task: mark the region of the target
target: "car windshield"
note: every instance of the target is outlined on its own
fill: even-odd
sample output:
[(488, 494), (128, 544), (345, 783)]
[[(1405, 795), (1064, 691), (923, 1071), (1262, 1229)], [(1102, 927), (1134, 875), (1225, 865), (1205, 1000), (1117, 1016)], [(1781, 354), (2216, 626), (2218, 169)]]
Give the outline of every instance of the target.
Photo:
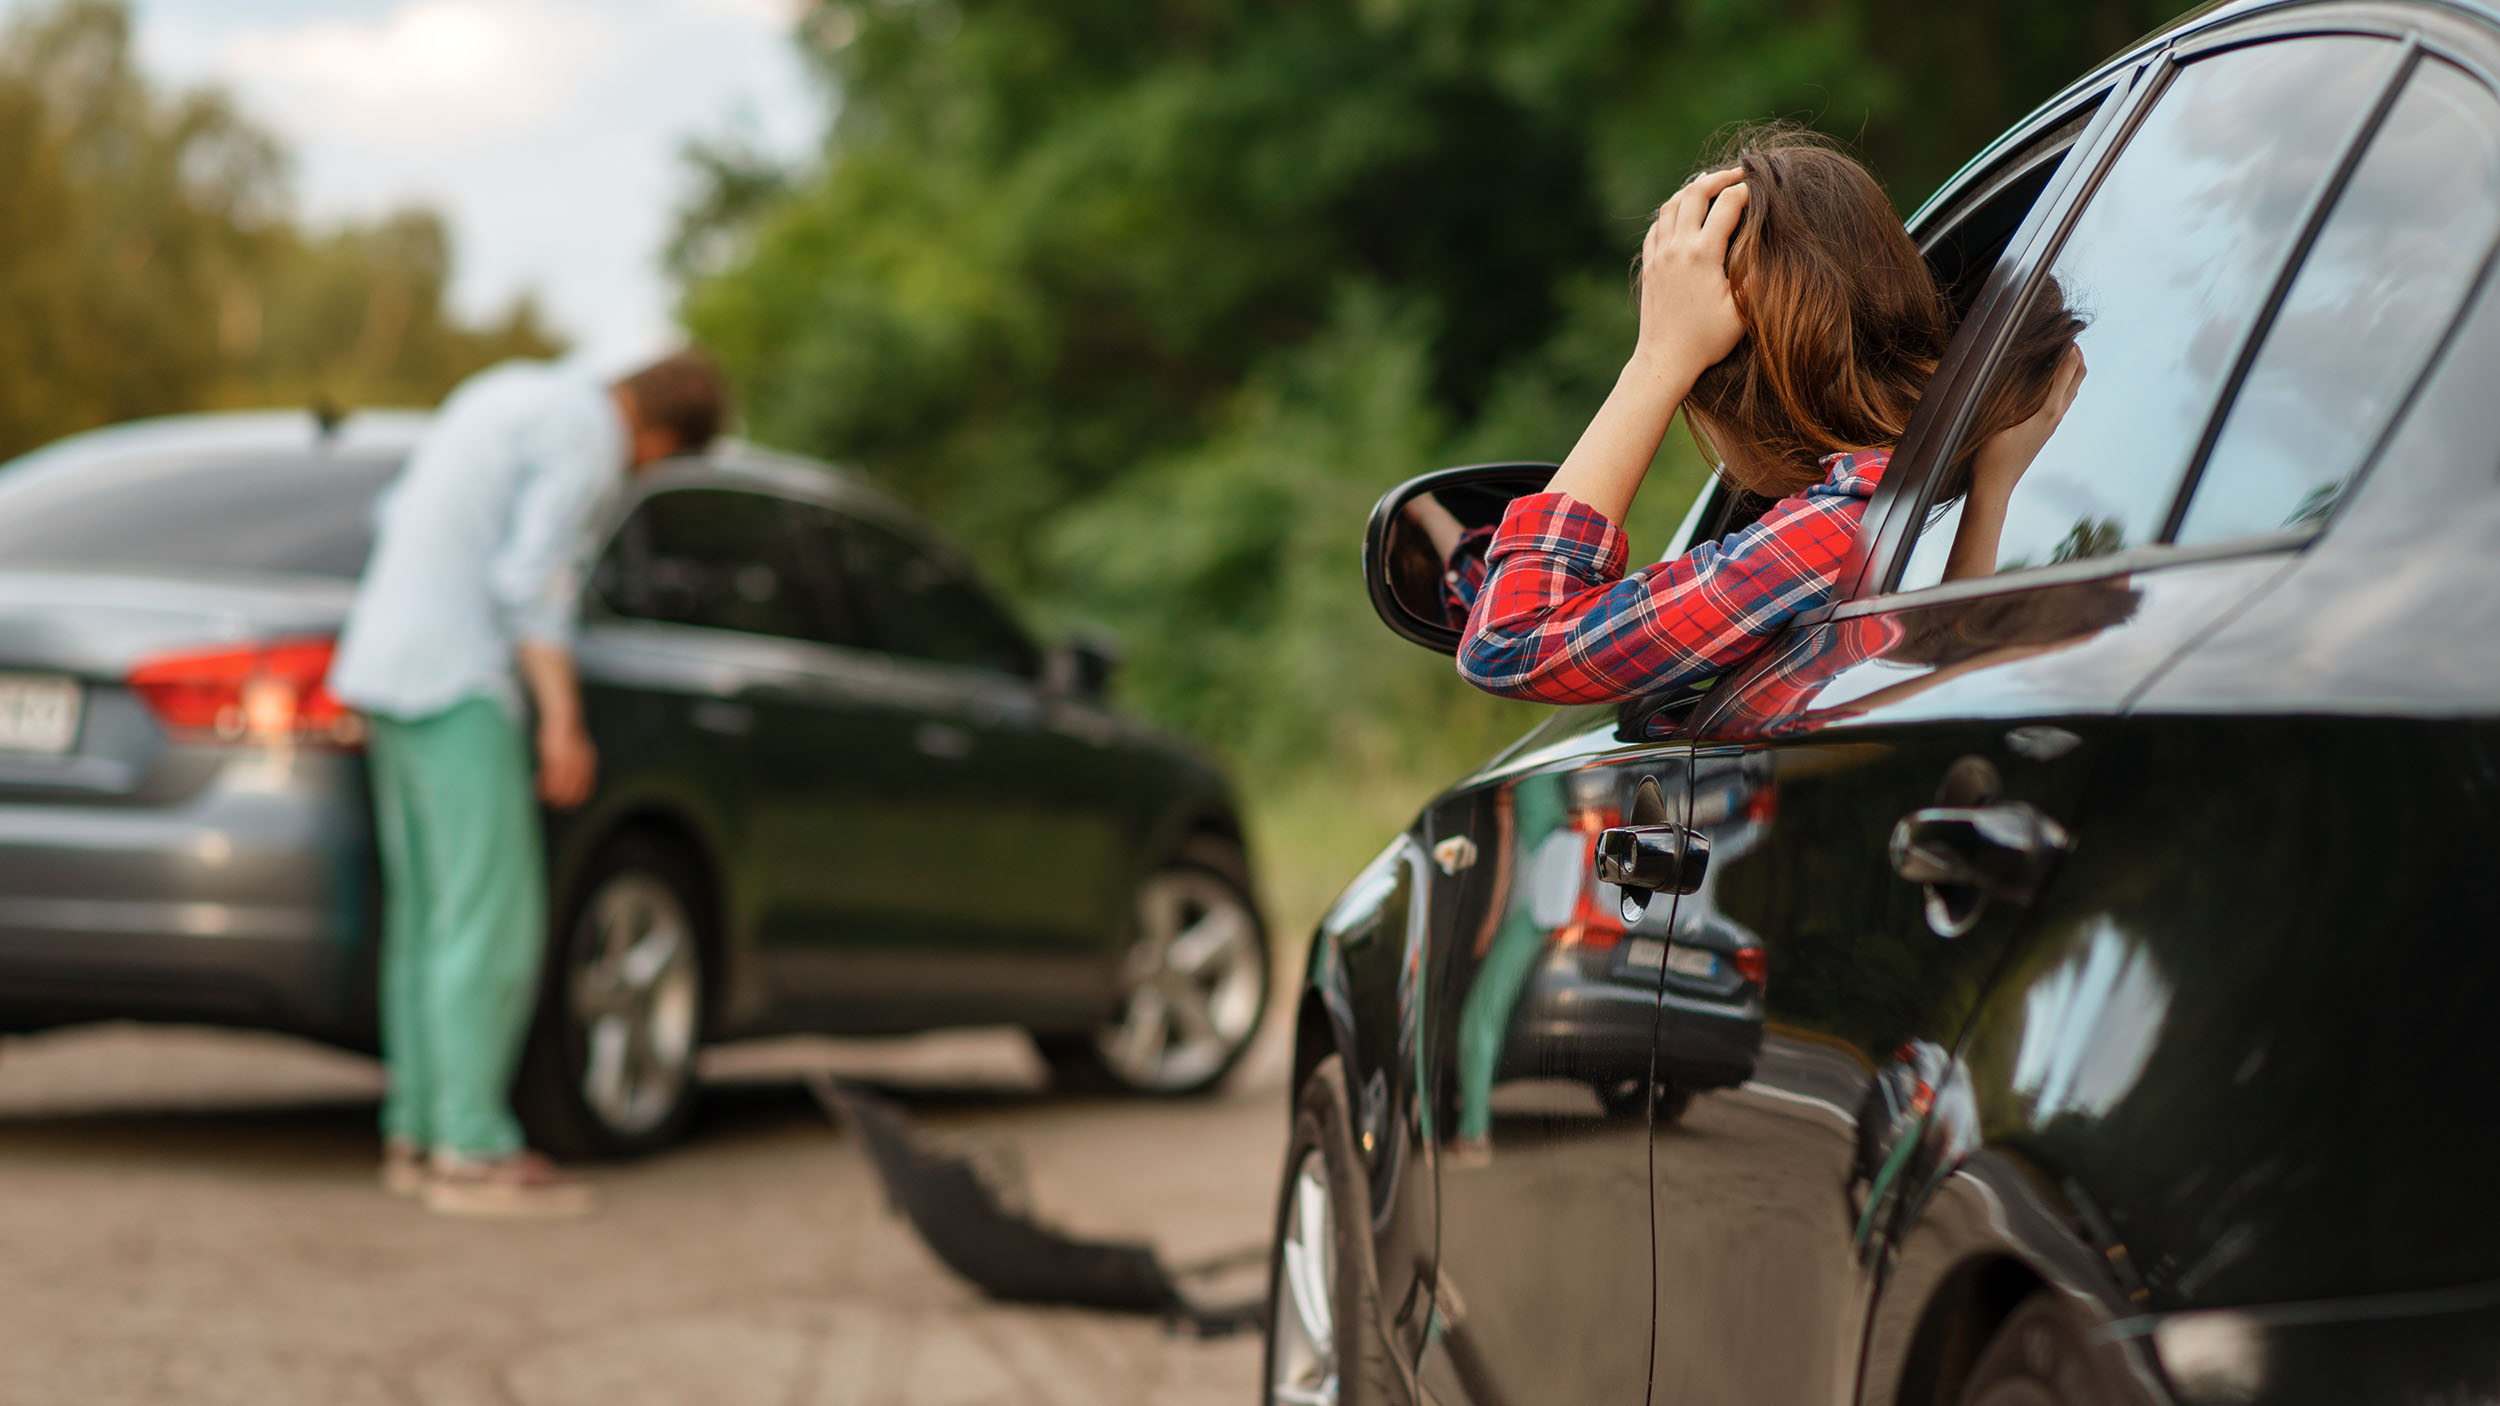
[(371, 546), (373, 502), (399, 466), (397, 457), (338, 455), (298, 451), (254, 455), (129, 457), (0, 469), (0, 568), (29, 566), (302, 574), (351, 578), (360, 574)]

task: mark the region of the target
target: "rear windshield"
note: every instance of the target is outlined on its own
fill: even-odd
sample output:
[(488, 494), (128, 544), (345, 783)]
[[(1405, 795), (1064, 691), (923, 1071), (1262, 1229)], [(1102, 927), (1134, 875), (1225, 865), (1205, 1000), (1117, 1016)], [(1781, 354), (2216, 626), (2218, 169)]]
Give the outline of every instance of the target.
[(307, 574), (351, 578), (360, 574), (371, 546), (373, 502), (399, 466), (397, 458), (301, 453), (224, 458), (182, 457), (117, 458), (0, 469), (0, 567), (64, 566), (143, 571), (165, 569)]

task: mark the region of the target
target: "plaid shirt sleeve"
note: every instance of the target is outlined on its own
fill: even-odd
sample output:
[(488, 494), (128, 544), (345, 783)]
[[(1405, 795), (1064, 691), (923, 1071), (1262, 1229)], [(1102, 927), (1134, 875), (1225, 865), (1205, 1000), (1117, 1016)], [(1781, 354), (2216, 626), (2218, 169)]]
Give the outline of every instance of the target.
[(1478, 596), (1458, 658), (1459, 673), (1476, 686), (1499, 696), (1550, 703), (1607, 702), (1654, 692), (1721, 673), (1795, 616), (1829, 601), (1883, 461), (1839, 455), (1825, 482), (1775, 505), (1759, 521), (1719, 542), (1703, 543), (1677, 559), (1624, 574), (1628, 546), (1622, 530), (1590, 507), (1561, 493), (1531, 495), (1512, 502), (1488, 551), (1489, 577)]
[(1724, 699), (1715, 699), (1711, 715), (1703, 720), (1702, 735), (1714, 740), (1789, 736), (1854, 712), (1847, 704), (1818, 710), (1812, 704), (1833, 680), (1862, 664), (1885, 655), (1902, 641), (1903, 629), (1894, 615), (1865, 615), (1804, 630), (1779, 647), (1765, 664), (1721, 687), (1730, 691)]
[(1463, 533), (1445, 565), (1442, 590), (1445, 616), (1451, 625), (1463, 629), (1488, 575), (1487, 550), (1495, 535), (1493, 528), (1476, 528)]

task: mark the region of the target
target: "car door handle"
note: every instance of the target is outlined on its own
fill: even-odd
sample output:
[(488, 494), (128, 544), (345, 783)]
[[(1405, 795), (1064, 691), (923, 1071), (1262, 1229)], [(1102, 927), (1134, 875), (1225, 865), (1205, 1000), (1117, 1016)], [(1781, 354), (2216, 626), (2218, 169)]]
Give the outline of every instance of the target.
[(925, 721), (916, 726), (912, 733), (912, 743), (916, 750), (933, 758), (949, 761), (961, 761), (970, 755), (974, 744), (973, 735), (965, 729), (941, 722)]
[(730, 737), (744, 736), (752, 730), (755, 719), (754, 710), (746, 704), (716, 699), (697, 702), (691, 710), (690, 720), (696, 728)]
[(2060, 857), (2073, 847), (2069, 834), (2059, 823), (2024, 802), (2004, 802), (1976, 807), (1941, 806), (1918, 809), (1900, 820), (1891, 833), (1889, 849), (1892, 866), (1901, 878), (1921, 885), (1961, 888), (1988, 897), (2021, 903), (2031, 901)]
[(1613, 827), (1599, 834), (1594, 857), (1595, 876), (1602, 882), (1650, 893), (1690, 894), (1698, 890), (1706, 872), (1710, 849), (1708, 838), (1698, 831), (1672, 824)]

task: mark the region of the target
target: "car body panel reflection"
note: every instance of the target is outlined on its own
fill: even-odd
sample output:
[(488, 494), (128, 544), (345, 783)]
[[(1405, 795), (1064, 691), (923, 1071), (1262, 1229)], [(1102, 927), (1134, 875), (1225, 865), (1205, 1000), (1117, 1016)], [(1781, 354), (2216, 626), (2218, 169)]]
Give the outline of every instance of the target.
[(1434, 1094), (1441, 1229), (1435, 1329), (1423, 1355), (1421, 1381), (1436, 1401), (1482, 1405), (1560, 1400), (1639, 1402), (1646, 1390), (1650, 1307), (1648, 1171), (1649, 1063), (1674, 901), (1663, 897), (1627, 924), (1618, 888), (1597, 882), (1591, 865), (1598, 832), (1636, 815), (1659, 820), (1683, 808), (1683, 767), (1651, 758), (1630, 766), (1595, 760), (1510, 774), (1468, 793), (1479, 881), (1434, 952), (1432, 1039), (1445, 1083)]
[[(2281, 573), (2281, 560), (2248, 558), (1973, 595), (1836, 619), (1808, 629), (1725, 684), (1696, 717), (1689, 821), (1712, 841), (1714, 865), (1702, 889), (1680, 901), (1675, 926), (1740, 933), (1764, 952), (1763, 1029), (1756, 1066), (1737, 1088), (1695, 1099), (1681, 1119), (1655, 1123), (1653, 1161), (1658, 1312), (1652, 1398), (1655, 1402), (1848, 1401), (1858, 1388), (1853, 1358), (1897, 1219), (1914, 1210), (1969, 1143), (1974, 1095), (1947, 1055), (2023, 926), (2022, 909), (1992, 900), (1965, 934), (1947, 941), (1931, 929), (1922, 890), (1896, 877), (1882, 839), (1910, 811), (1937, 804), (2026, 804), (2061, 822), (2077, 813), (2099, 744), (2131, 691), (2200, 630)], [(1670, 1004), (1659, 1024), (1662, 1080), (1684, 1019)], [(1949, 1128), (1931, 1122), (1945, 1104), (1959, 1116)]]

